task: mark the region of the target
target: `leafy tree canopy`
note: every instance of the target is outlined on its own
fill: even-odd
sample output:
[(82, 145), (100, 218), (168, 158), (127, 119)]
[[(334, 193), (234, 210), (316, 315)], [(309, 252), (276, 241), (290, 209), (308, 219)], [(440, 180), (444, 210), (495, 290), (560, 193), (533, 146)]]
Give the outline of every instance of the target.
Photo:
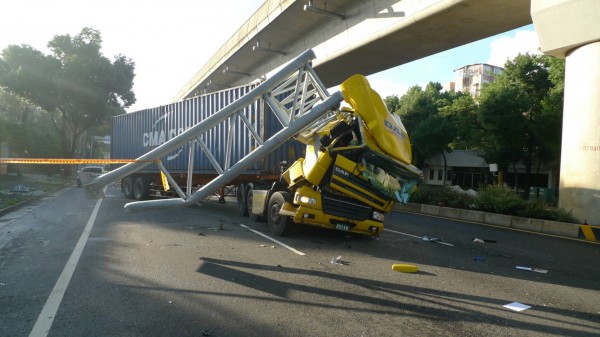
[(101, 54), (102, 39), (99, 31), (89, 28), (84, 28), (77, 36), (64, 35), (56, 36), (47, 44), (52, 53), (47, 55), (27, 45), (12, 45), (3, 50), (0, 60), (0, 86), (9, 92), (41, 108), (53, 117), (51, 121), (61, 140), (62, 153), (66, 157), (72, 157), (79, 137), (86, 130), (106, 123), (109, 117), (126, 112), (125, 108), (135, 103), (135, 96), (132, 90), (135, 64), (128, 58), (122, 55), (116, 55), (112, 61)]

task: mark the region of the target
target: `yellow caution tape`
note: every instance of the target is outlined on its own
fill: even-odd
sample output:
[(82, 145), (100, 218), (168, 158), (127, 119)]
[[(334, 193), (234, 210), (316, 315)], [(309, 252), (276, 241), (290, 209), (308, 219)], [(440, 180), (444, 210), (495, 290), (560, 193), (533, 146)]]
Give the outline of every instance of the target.
[(99, 164), (103, 165), (108, 164), (116, 164), (139, 163), (144, 162), (148, 163), (153, 162), (157, 162), (160, 160), (147, 160), (125, 159), (78, 159), (34, 158), (0, 158), (0, 164)]

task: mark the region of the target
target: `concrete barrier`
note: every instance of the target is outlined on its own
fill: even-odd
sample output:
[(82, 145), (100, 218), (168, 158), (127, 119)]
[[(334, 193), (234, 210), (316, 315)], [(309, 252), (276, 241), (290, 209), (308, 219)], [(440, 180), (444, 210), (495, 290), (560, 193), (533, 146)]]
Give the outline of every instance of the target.
[(513, 216), (511, 222), (511, 227), (517, 229), (527, 230), (532, 231), (541, 232), (544, 224), (545, 220), (539, 219), (525, 218), (521, 217)]
[(421, 213), (429, 215), (439, 216), (440, 207), (438, 206), (429, 205), (425, 204), (422, 204), (421, 207)]
[(579, 228), (578, 224), (567, 223), (547, 220), (546, 219), (542, 228), (542, 233), (568, 237), (574, 238), (578, 237)]
[(439, 216), (440, 216), (453, 219), (460, 219), (460, 209), (444, 207), (440, 207), (439, 210)]
[(492, 213), (487, 213), (487, 211), (484, 215), (484, 223), (498, 226), (507, 227), (511, 227), (512, 217), (513, 216), (500, 214)]
[(460, 212), (460, 219), (463, 220), (473, 222), (483, 223), (484, 221), (485, 212), (471, 210), (461, 209)]
[[(587, 226), (593, 228), (594, 233), (598, 232), (598, 236), (592, 235), (584, 236), (581, 229), (582, 225), (570, 223), (547, 220), (528, 218), (464, 209), (456, 209), (423, 204), (396, 205), (396, 210), (423, 214), (467, 221), (529, 231), (542, 233), (571, 238), (582, 238), (587, 240), (596, 241), (600, 238), (600, 227), (594, 226)], [(587, 237), (593, 237), (593, 240)], [(589, 231), (586, 226), (585, 230)]]

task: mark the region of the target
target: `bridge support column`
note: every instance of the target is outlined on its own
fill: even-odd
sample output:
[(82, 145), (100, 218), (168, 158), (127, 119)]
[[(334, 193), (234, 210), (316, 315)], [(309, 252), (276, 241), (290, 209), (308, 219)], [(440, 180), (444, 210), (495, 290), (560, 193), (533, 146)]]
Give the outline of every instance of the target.
[(533, 21), (540, 40), (543, 53), (566, 59), (565, 87), (563, 117), (563, 123), (559, 195), (559, 206), (567, 210), (572, 210), (572, 215), (580, 222), (586, 220), (590, 224), (600, 224), (600, 101), (598, 97), (600, 90), (600, 27), (597, 23), (597, 14), (600, 10), (600, 2), (593, 0), (532, 0), (531, 12)]
[(600, 41), (577, 48), (566, 57), (565, 89), (563, 118), (562, 149), (559, 206), (568, 210), (572, 209), (574, 217), (581, 222), (586, 221), (591, 224), (600, 224), (600, 101), (599, 97), (600, 89)]

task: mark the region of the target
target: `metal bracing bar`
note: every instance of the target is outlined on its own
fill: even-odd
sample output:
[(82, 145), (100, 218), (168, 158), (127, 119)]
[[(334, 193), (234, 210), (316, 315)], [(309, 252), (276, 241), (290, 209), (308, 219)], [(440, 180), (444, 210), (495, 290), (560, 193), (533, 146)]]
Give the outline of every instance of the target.
[[(308, 89), (310, 77), (308, 73), (304, 72), (305, 75), (303, 84), (302, 91), (304, 93), (308, 93), (309, 90)], [(302, 95), (300, 98), (300, 102), (299, 113), (302, 114), (304, 113), (305, 109), (305, 100), (307, 96), (308, 95)]]
[(293, 83), (296, 81), (296, 77), (292, 76), (284, 82), (282, 83), (277, 87), (272, 90), (272, 95), (275, 96), (289, 92), (293, 90), (292, 86), (289, 85)]
[[(291, 61), (271, 77), (267, 79), (245, 95), (202, 121), (161, 145), (136, 159), (141, 161), (160, 158), (166, 155), (182, 146), (191, 139), (211, 129), (225, 120), (231, 115), (247, 106), (285, 80), (317, 56), (312, 50), (307, 50), (295, 59)], [(125, 177), (145, 167), (151, 163), (148, 162), (137, 162), (122, 166), (112, 171), (98, 177), (85, 186), (86, 196), (98, 198), (104, 195), (102, 191), (107, 184)]]
[(262, 97), (269, 106), (273, 112), (280, 123), (286, 128), (289, 124), (289, 118), (279, 104), (279, 102), (270, 95), (267, 94)]
[(246, 128), (250, 131), (253, 136), (253, 137), (259, 145), (262, 145), (263, 143), (262, 137), (258, 134), (256, 130), (251, 124), (251, 123), (245, 115), (239, 111), (238, 110), (238, 115), (246, 126)]
[(187, 177), (186, 194), (188, 197), (191, 196), (192, 182), (194, 163), (195, 145), (193, 141), (189, 141), (188, 164)]
[(291, 110), (292, 112), (289, 117), (289, 123), (290, 123), (294, 120), (295, 112), (297, 109), (298, 97), (300, 94), (302, 99), (303, 95), (300, 91), (303, 78), (306, 82), (306, 78), (307, 77), (303, 76), (305, 72), (305, 69), (301, 69), (303, 70), (298, 72), (298, 76), (296, 82), (295, 90), (294, 94), (289, 96), (293, 96), (292, 106)]
[(201, 136), (197, 137), (196, 136), (196, 141), (204, 152), (213, 166), (217, 171), (221, 175), (224, 171), (221, 167), (216, 159), (210, 150), (201, 137)]
[(323, 98), (329, 96), (329, 92), (312, 67), (307, 67), (306, 71), (307, 70), (313, 82), (316, 83), (315, 87)]
[(341, 92), (337, 91), (321, 103), (299, 118), (287, 127), (283, 129), (265, 141), (263, 145), (259, 147), (236, 163), (232, 168), (214, 179), (194, 193), (193, 195), (185, 200), (181, 198), (177, 199), (169, 199), (155, 200), (132, 202), (125, 205), (126, 212), (134, 212), (149, 209), (156, 209), (188, 206), (194, 204), (211, 195), (214, 191), (228, 183), (245, 170), (254, 164), (256, 160), (265, 156), (299, 132), (306, 128), (323, 116), (329, 111), (339, 105), (343, 99)]
[(229, 169), (230, 168), (231, 158), (232, 156), (233, 138), (235, 130), (235, 115), (232, 115), (229, 119), (230, 124), (228, 138), (226, 148), (225, 164), (224, 165), (225, 170)]
[(160, 170), (165, 176), (170, 184), (181, 198), (186, 198), (185, 194), (178, 185), (177, 183), (172, 177), (162, 163), (159, 160), (157, 164)]

